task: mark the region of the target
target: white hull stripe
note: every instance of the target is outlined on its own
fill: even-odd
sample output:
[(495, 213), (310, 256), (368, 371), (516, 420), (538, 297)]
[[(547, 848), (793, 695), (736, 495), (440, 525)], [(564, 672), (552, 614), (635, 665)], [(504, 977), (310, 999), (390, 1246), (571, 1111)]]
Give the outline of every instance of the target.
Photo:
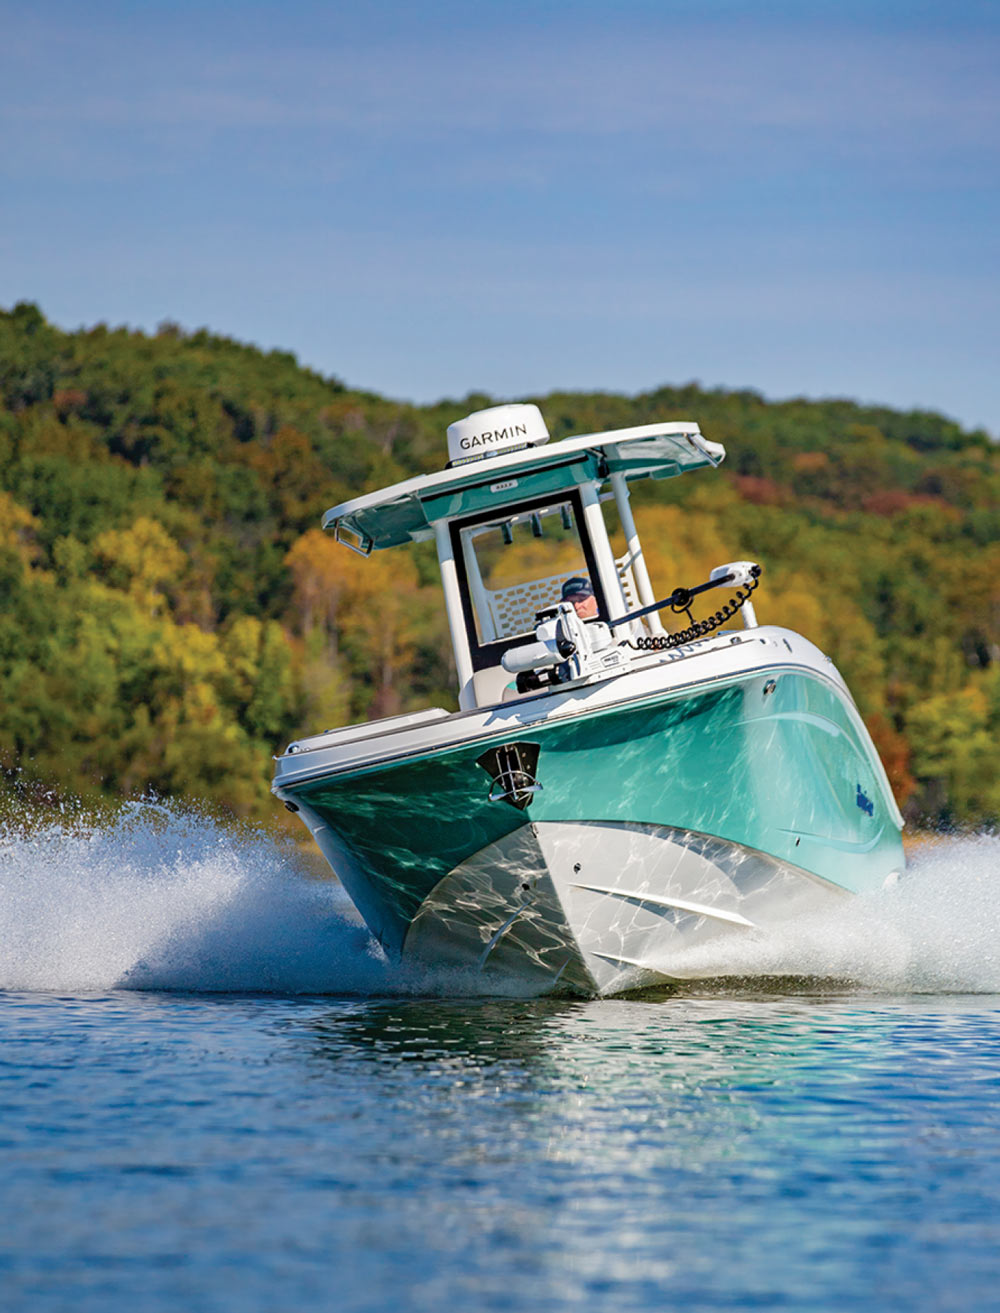
[(499, 928), (490, 939), (478, 962), (478, 970), (482, 971), (490, 954), (503, 937), (510, 929), (521, 914), (525, 909), (525, 905), (517, 908)]
[(591, 956), (603, 959), (612, 963), (635, 967), (662, 975), (663, 971), (648, 962), (618, 954), (613, 954), (596, 950), (590, 950)]
[(740, 914), (680, 899), (604, 886), (590, 884), (574, 883), (570, 887), (610, 895), (624, 900), (655, 905), (683, 911), (755, 929), (754, 923)]

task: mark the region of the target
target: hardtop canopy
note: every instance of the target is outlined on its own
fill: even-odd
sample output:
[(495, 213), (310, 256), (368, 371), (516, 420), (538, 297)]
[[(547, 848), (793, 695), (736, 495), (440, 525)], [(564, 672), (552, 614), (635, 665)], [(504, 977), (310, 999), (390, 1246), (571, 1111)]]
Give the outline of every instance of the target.
[(619, 473), (629, 481), (649, 477), (660, 480), (706, 466), (718, 466), (725, 457), (725, 448), (704, 438), (695, 422), (670, 422), (571, 437), (550, 444), (487, 457), (433, 474), (418, 476), (333, 507), (323, 517), (323, 528), (334, 530), (339, 541), (363, 553), (430, 537), (436, 522), (550, 493), (558, 493), (585, 483), (602, 482)]

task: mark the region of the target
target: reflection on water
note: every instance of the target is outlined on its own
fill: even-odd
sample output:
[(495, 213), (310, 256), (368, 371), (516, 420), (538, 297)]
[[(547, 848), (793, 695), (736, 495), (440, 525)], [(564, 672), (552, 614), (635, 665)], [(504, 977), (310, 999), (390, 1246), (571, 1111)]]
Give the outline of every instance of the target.
[(0, 1081), (5, 1155), (4, 1310), (105, 1309), (126, 1299), (138, 1308), (405, 1310), (614, 1308), (979, 1309), (993, 1305), (1000, 1244), (1000, 997), (890, 997), (798, 985), (798, 992), (704, 991), (601, 1001), (297, 999), (118, 993), (87, 999), (25, 994), (0, 997), (5, 1043)]
[(925, 1006), (860, 997), (694, 997), (577, 1003), (485, 1004), (388, 1003), (335, 1011), (310, 1021), (303, 1050), (335, 1088), (338, 1102), (375, 1099), (386, 1117), (382, 1129), (430, 1191), (424, 1206), (450, 1234), (462, 1235), (466, 1262), (498, 1297), (504, 1282), (493, 1274), (498, 1249), (539, 1263), (540, 1294), (562, 1306), (613, 1291), (621, 1307), (653, 1308), (667, 1291), (697, 1307), (873, 1307), (873, 1280), (902, 1307), (976, 1307), (997, 1269), (1000, 1033), (996, 1008), (957, 998)]
[[(582, 1002), (481, 1003), (386, 1002), (338, 1008), (307, 1023), (309, 1059), (328, 1067), (326, 1077), (349, 1088), (405, 1088), (431, 1074), (435, 1099), (459, 1105), (488, 1091), (500, 1097), (500, 1112), (508, 1094), (542, 1093), (558, 1135), (571, 1153), (585, 1122), (588, 1137), (599, 1129), (610, 1136), (604, 1150), (616, 1156), (619, 1138), (637, 1117), (663, 1116), (686, 1127), (683, 1141), (666, 1140), (657, 1151), (691, 1160), (693, 1127), (713, 1126), (722, 1114), (728, 1122), (737, 1104), (752, 1112), (755, 1125), (768, 1108), (820, 1075), (824, 1100), (856, 1098), (862, 1085), (894, 1081), (901, 1055), (908, 1057), (911, 1084), (902, 1094), (910, 1101), (917, 1069), (931, 1054), (913, 1049), (913, 1022), (903, 1003), (899, 1012), (870, 1000), (701, 996)], [(967, 1056), (965, 1072), (975, 1079), (992, 1077), (993, 1047)], [(932, 1037), (941, 1021), (925, 1018), (921, 1035)], [(947, 1013), (949, 1030), (957, 1019)]]

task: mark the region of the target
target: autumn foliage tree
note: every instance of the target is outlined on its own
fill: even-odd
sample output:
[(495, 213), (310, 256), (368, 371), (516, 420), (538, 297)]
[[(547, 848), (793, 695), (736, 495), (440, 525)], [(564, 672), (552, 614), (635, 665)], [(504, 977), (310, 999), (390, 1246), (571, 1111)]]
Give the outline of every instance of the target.
[[(132, 796), (146, 791), (216, 803), (241, 816), (274, 817), (268, 790), (271, 752), (305, 731), (430, 705), (455, 706), (455, 678), (431, 544), (360, 559), (318, 529), (324, 507), (442, 464), (446, 424), (492, 401), (480, 395), (418, 407), (391, 402), (300, 367), (294, 357), (166, 323), (155, 336), (106, 326), (65, 334), (24, 303), (0, 314), (0, 768), (8, 781), (36, 781), (58, 794)], [(707, 390), (688, 384), (635, 395), (554, 393), (537, 399), (554, 437), (673, 419), (693, 419), (728, 451), (722, 471), (634, 487), (633, 503), (657, 594), (704, 579), (712, 566), (737, 557), (761, 561), (765, 576), (754, 598), (760, 620), (797, 628), (830, 655), (844, 672), (909, 816), (922, 822), (1000, 824), (1000, 450), (984, 431), (969, 432), (940, 415), (833, 401), (769, 403), (756, 393)]]

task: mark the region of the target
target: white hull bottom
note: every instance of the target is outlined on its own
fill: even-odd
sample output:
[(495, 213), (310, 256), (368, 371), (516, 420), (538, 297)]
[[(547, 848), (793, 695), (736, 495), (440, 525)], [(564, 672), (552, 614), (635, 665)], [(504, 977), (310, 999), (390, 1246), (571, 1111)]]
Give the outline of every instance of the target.
[[(531, 822), (470, 857), (438, 883), (417, 912), (403, 945), (403, 961), (481, 972), (484, 993), (496, 989), (538, 994), (553, 990), (587, 994), (607, 994), (705, 976), (705, 969), (685, 968), (685, 959), (706, 956), (689, 952), (709, 944), (724, 951), (726, 939), (742, 939), (839, 904), (850, 895), (836, 885), (768, 855), (719, 838), (663, 826), (598, 822)], [(724, 952), (711, 952), (709, 959), (724, 962)]]

